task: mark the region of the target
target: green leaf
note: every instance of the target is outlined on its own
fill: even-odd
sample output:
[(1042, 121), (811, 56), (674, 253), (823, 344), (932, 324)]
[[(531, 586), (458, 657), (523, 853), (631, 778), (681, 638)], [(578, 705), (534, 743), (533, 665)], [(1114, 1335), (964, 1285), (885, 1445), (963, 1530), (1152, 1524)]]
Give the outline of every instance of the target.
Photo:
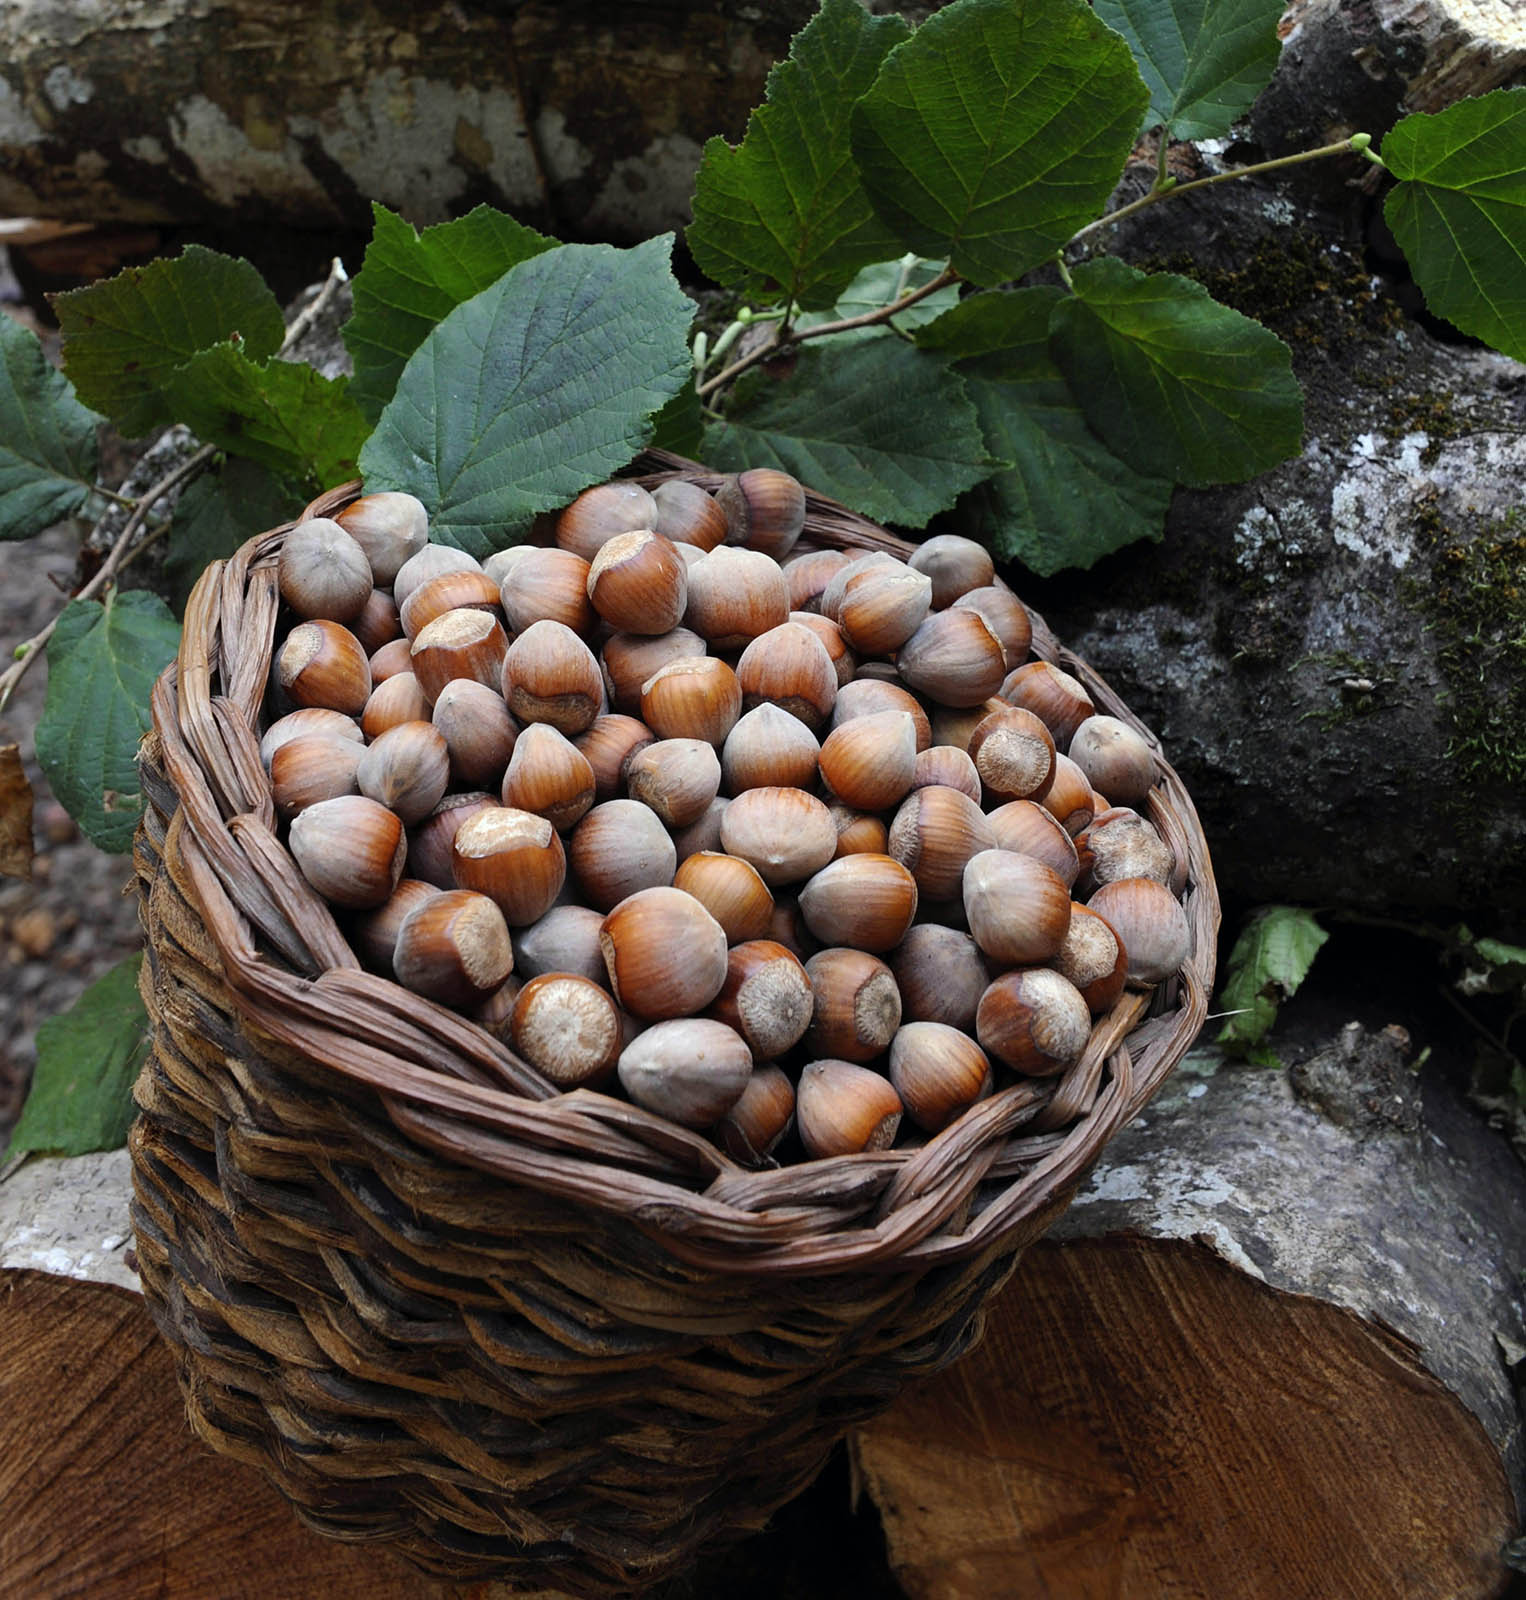
[(704, 425), (702, 405), (692, 378), (655, 416), (649, 447), (655, 449), (663, 449), (680, 456), (696, 458), (702, 449)]
[(136, 760), (138, 742), (150, 726), (149, 699), (154, 680), (177, 651), (181, 629), (162, 600), (144, 590), (114, 591), (105, 602), (73, 600), (63, 611), (47, 650), (49, 669), (45, 707), (36, 729), (36, 755), (56, 795), (93, 844), (111, 853), (129, 850), (142, 804)]
[(1417, 114), (1402, 119), (1383, 140), (1382, 158), (1399, 182), (1385, 199), (1385, 219), (1404, 252), (1430, 311), (1516, 360), (1526, 360), (1526, 88), (1514, 88), (1460, 101), (1435, 114)]
[(793, 42), (789, 57), (770, 71), (765, 104), (752, 112), (742, 144), (734, 148), (717, 136), (707, 142), (696, 178), (692, 222), (684, 236), (699, 268), (711, 278), (758, 300), (790, 300), (812, 309), (829, 305), (859, 267), (896, 252), (896, 240), (874, 214), (850, 156), (850, 119), (854, 103), (869, 89), (888, 51), (911, 32), (899, 15), (872, 18), (856, 0), (827, 0)]
[(1033, 287), (973, 296), (918, 333), (918, 343), (953, 360), (979, 415), (989, 452), (1013, 464), (973, 490), (959, 508), (971, 532), (1006, 557), (1045, 577), (1068, 567), (1089, 567), (1107, 553), (1144, 538), (1160, 540), (1173, 486), (1169, 480), (1142, 475), (1122, 461), (1092, 432), (1048, 352), (1048, 325), (1053, 307), (1064, 297), (1059, 288)]
[(63, 367), (84, 402), (109, 416), (126, 436), (134, 437), (175, 419), (164, 395), (171, 375), (197, 352), (239, 336), (248, 355), (257, 360), (278, 351), (286, 333), (279, 304), (252, 264), (191, 244), (177, 257), (126, 269), (115, 277), (50, 297), (63, 334)]
[(1147, 125), (1166, 124), (1172, 137), (1192, 140), (1220, 137), (1250, 108), (1275, 71), (1280, 53), (1277, 25), (1284, 9), (1284, 0), (1094, 0), (1097, 15), (1126, 39), (1151, 96)]
[(9, 317), (0, 313), (0, 540), (27, 539), (54, 523), (77, 513), (91, 494), (97, 468), (96, 415), (80, 404), (69, 381), (49, 365), (36, 336)]
[(150, 1046), (148, 1019), (136, 984), (143, 956), (137, 954), (116, 965), (84, 991), (67, 1011), (49, 1018), (36, 1029), (37, 1061), (31, 1088), (5, 1155), (8, 1159), (27, 1152), (74, 1155), (123, 1147), (134, 1115), (132, 1088)]
[(1138, 470), (1194, 486), (1240, 481), (1254, 476), (1299, 452), (1302, 430), (1302, 398), (1286, 345), (1259, 323), (1213, 300), (1197, 282), (1170, 274), (1145, 274), (1110, 256), (1074, 268), (1074, 294), (1056, 305), (1051, 322), (1051, 352), (1092, 428), (1126, 462)]
[(717, 470), (733, 471), (755, 466), (781, 467), (817, 490), (878, 521), (917, 529), (992, 470), (975, 413), (956, 374), (897, 338), (850, 343), (832, 352), (810, 344), (800, 351), (792, 378), (786, 384), (765, 378), (739, 392), (725, 421), (706, 430), (704, 459)]
[(1014, 278), (1051, 256), (1080, 228), (1100, 215), (1123, 169), (1149, 96), (1126, 46), (1081, 0), (956, 0), (936, 13), (890, 55), (873, 87), (853, 113), (853, 148), (872, 204), (908, 247), (927, 257), (948, 257), (963, 276), (986, 287)]
[(1279, 1005), (1293, 994), (1303, 982), (1319, 949), (1328, 938), (1311, 912), (1291, 906), (1273, 905), (1258, 910), (1238, 937), (1230, 957), (1228, 976), (1219, 996), (1220, 1008), (1242, 1014), (1230, 1016), (1217, 1037), (1220, 1043), (1241, 1052), (1249, 1052), (1263, 1041), (1274, 1022)]
[[(802, 329), (881, 311), (907, 293), (928, 284), (944, 270), (946, 264), (909, 256), (892, 261), (879, 262), (860, 270), (829, 311), (807, 313), (796, 318), (794, 326)], [(838, 343), (886, 335), (895, 331), (910, 335), (959, 303), (959, 285), (951, 282), (894, 316), (888, 323), (847, 331), (831, 337)]]
[(174, 420), (184, 423), (202, 440), (277, 472), (325, 489), (356, 477), (360, 449), (370, 430), (366, 419), (348, 395), (346, 378), (326, 378), (307, 364), (279, 360), (255, 361), (236, 343), (225, 343), (200, 352), (166, 379), (166, 401)]
[(556, 242), (485, 204), (457, 219), (426, 228), (422, 233), (380, 204), (373, 202), (373, 235), (353, 285), (353, 311), (341, 334), (355, 366), (350, 394), (369, 421), (374, 422), (393, 393), (409, 356), (449, 312), (493, 283), (514, 265), (554, 246)]
[(623, 251), (604, 245), (564, 245), (526, 261), (448, 315), (410, 358), (396, 391), (360, 458), (368, 490), (402, 490), (416, 495), (431, 512), (431, 540), (455, 545), (479, 556), (498, 548), (536, 512), (562, 507), (584, 488), (608, 478), (633, 458), (651, 436), (652, 418), (690, 379), (692, 368), (686, 335), (694, 307), (677, 285), (668, 266), (673, 236), (664, 235)]
[(194, 582), (211, 562), (231, 556), (247, 539), (292, 519), (303, 504), (305, 491), (286, 483), (253, 462), (229, 456), (220, 471), (197, 478), (181, 495), (174, 511), (166, 548), (165, 569), (176, 610), (182, 610)]

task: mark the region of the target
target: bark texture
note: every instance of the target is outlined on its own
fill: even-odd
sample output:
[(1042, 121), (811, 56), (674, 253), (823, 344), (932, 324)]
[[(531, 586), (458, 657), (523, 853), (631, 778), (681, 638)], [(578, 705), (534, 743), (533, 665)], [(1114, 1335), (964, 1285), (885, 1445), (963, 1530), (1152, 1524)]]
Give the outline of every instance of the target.
[(481, 0), (424, 8), (393, 0), (297, 5), (288, 0), (97, 0), (71, 5), (24, 0), (0, 10), (0, 213), (136, 223), (191, 222), (224, 229), (270, 222), (327, 229), (369, 229), (372, 198), (423, 225), (489, 202), (529, 219), (553, 220), (561, 237), (636, 238), (682, 224), (702, 142), (714, 133), (738, 138), (772, 63), (816, 7), (807, 0), (719, 0), (627, 6), (596, 0), (495, 4)]
[(1520, 1419), (1510, 1366), (1522, 1357), (1519, 1269), (1526, 1228), (1526, 1179), (1498, 1140), (1444, 1094), (1428, 1089), (1422, 1109), (1401, 1039), (1354, 1029), (1314, 1053), (1294, 1075), (1227, 1066), (1208, 1053), (1195, 1055), (1136, 1123), (1111, 1144), (1067, 1216), (1026, 1259), (995, 1307), (981, 1349), (856, 1435), (858, 1465), (885, 1518), (893, 1566), (912, 1600), (1068, 1600), (1109, 1594), (1239, 1600), (1484, 1596), (1499, 1593), (1509, 1579), (1500, 1549), (1514, 1534), (1522, 1475)]

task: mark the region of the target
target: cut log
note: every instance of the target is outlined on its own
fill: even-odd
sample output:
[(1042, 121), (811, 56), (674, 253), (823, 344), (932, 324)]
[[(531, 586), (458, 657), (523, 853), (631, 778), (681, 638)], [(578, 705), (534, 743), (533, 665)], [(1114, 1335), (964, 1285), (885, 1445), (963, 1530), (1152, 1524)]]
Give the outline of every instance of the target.
[(884, 1517), (893, 1569), (912, 1600), (1076, 1600), (1113, 1595), (1170, 1600), (1463, 1600), (1500, 1593), (1509, 1577), (1500, 1552), (1515, 1531), (1522, 1480), (1522, 1429), (1509, 1366), (1523, 1358), (1518, 1270), (1526, 1223), (1526, 1176), (1500, 1140), (1445, 1093), (1427, 1088), (1423, 1119), (1402, 1039), (1354, 1028), (1291, 1073), (1227, 1066), (1211, 1053), (1195, 1054), (1139, 1121), (1112, 1143), (1054, 1235), (1031, 1250), (992, 1311), (985, 1341), (969, 1359), (918, 1388), (853, 1439), (858, 1471)]
[(808, 0), (627, 6), (597, 0), (491, 5), (480, 0), (423, 9), (394, 0), (366, 0), (353, 6), (294, 6), (281, 0), (129, 0), (83, 8), (25, 0), (0, 10), (0, 212), (97, 222), (190, 222), (238, 231), (265, 224), (368, 231), (373, 198), (423, 225), (488, 202), (535, 220), (554, 220), (560, 237), (637, 238), (683, 223), (701, 144), (714, 133), (739, 136), (772, 64), (816, 7)]

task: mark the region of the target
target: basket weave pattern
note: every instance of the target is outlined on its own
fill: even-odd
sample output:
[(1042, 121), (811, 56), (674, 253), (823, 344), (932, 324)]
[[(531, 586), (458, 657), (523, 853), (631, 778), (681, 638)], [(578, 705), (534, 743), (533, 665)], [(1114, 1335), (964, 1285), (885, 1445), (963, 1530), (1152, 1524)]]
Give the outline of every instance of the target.
[[(142, 773), (149, 803), (134, 852), (148, 945), (143, 981), (155, 1044), (136, 1091), (142, 1113), (132, 1135), (138, 1260), (149, 1305), (177, 1354), (192, 1427), (208, 1444), (264, 1470), (314, 1528), (347, 1540), (383, 1540), (440, 1577), (500, 1576), (583, 1595), (627, 1595), (682, 1570), (704, 1546), (751, 1531), (809, 1481), (846, 1428), (886, 1406), (908, 1377), (944, 1367), (979, 1337), (982, 1304), (1065, 1205), (1110, 1135), (1138, 1112), (1187, 1048), (1205, 1016), (1219, 911), (1205, 845), (1186, 789), (1164, 768), (1149, 815), (1176, 853), (1196, 951), (1180, 976), (1150, 998), (1127, 993), (1065, 1076), (1003, 1088), (924, 1146), (750, 1173), (701, 1137), (598, 1093), (558, 1094), (495, 1039), (455, 1014), (361, 969), (331, 911), (308, 887), (281, 843), (258, 742), (277, 619), (276, 563), (285, 527), (209, 569), (190, 598), (180, 656), (157, 684)], [(806, 539), (817, 545), (912, 549), (828, 501), (810, 496)], [(1139, 726), (1114, 694), (1035, 619), (1034, 651), (1083, 680), (1099, 708)], [(354, 484), (318, 499), (303, 515), (331, 515), (359, 493)], [(717, 478), (667, 457), (645, 464), (713, 487)]]

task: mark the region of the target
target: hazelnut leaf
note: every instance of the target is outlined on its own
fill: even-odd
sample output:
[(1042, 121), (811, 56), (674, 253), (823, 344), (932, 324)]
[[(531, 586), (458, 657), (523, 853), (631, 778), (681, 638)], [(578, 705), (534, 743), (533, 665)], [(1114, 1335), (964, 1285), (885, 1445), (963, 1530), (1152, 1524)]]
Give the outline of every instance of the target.
[(733, 471), (756, 466), (778, 467), (876, 521), (918, 529), (1001, 463), (989, 457), (976, 417), (960, 378), (938, 360), (921, 353), (897, 337), (848, 343), (828, 353), (815, 343), (801, 347), (790, 382), (766, 380), (739, 388), (726, 419), (706, 429), (704, 459), (718, 470)]
[(252, 263), (191, 244), (179, 256), (125, 269), (115, 277), (49, 297), (63, 334), (63, 368), (83, 402), (106, 414), (127, 437), (141, 436), (156, 425), (177, 420), (166, 399), (166, 382), (197, 352), (238, 337), (248, 357), (258, 360), (276, 353), (284, 339), (285, 327), (280, 305)]
[(197, 353), (165, 380), (164, 398), (174, 420), (185, 424), (202, 440), (277, 472), (325, 489), (355, 477), (360, 447), (368, 432), (367, 420), (349, 397), (347, 378), (327, 378), (305, 363), (276, 360), (254, 361), (240, 342), (226, 342)]
[(359, 461), (369, 491), (398, 490), (414, 494), (430, 511), (431, 540), (454, 545), (480, 557), (507, 544), (536, 512), (563, 507), (583, 489), (611, 477), (641, 450), (652, 434), (653, 418), (688, 382), (693, 368), (686, 337), (694, 307), (673, 278), (669, 262), (673, 236), (663, 235), (624, 251), (607, 245), (563, 245), (522, 262), (445, 317), (412, 356)]
[(1166, 124), (1171, 138), (1206, 139), (1227, 134), (1235, 120), (1248, 111), (1273, 74), (1281, 53), (1277, 30), (1285, 0), (1145, 0), (1094, 0), (1096, 14), (1127, 41), (1152, 98), (1145, 119), (1147, 125)]
[(1302, 396), (1286, 345), (1263, 325), (1212, 299), (1202, 285), (1173, 274), (1141, 272), (1110, 256), (1078, 264), (1073, 273), (1074, 293), (1056, 302), (1050, 321), (1050, 352), (1092, 429), (1135, 470), (1196, 487), (1248, 479), (1297, 454), (1302, 437)]
[(69, 381), (49, 365), (37, 336), (9, 317), (0, 315), (0, 539), (26, 539), (81, 509), (90, 494), (97, 467), (96, 426), (101, 419), (79, 402)]
[(948, 257), (960, 275), (984, 287), (1015, 278), (1048, 258), (1081, 227), (1101, 214), (1124, 167), (1149, 96), (1126, 45), (1082, 0), (953, 0), (888, 56), (874, 85), (853, 110), (852, 145), (865, 188), (877, 212), (907, 247), (931, 258)]
[(373, 233), (360, 271), (353, 281), (353, 311), (341, 334), (355, 366), (349, 394), (373, 423), (392, 396), (408, 357), (453, 308), (485, 289), (516, 264), (555, 246), (556, 241), (483, 204), (463, 216), (419, 231), (379, 203), (373, 202)]
[(138, 743), (150, 725), (149, 701), (154, 680), (179, 649), (180, 627), (162, 600), (144, 590), (112, 591), (105, 602), (73, 600), (63, 611), (47, 647), (48, 679), (45, 705), (35, 733), (36, 756), (56, 795), (86, 835), (100, 849), (119, 853), (130, 849), (142, 802), (136, 759)]
[(90, 985), (69, 1009), (44, 1021), (36, 1031), (37, 1061), (30, 1092), (12, 1134), (6, 1158), (33, 1151), (70, 1155), (122, 1147), (134, 1116), (132, 1088), (149, 1047), (148, 1019), (137, 985), (141, 953), (119, 963)]
[(1252, 1055), (1271, 1029), (1281, 1003), (1298, 990), (1328, 935), (1320, 928), (1312, 911), (1290, 906), (1274, 905), (1258, 909), (1238, 937), (1230, 957), (1227, 976), (1218, 998), (1221, 1010), (1237, 1013), (1228, 1017), (1217, 1040), (1238, 1053)]
[(873, 213), (850, 154), (850, 119), (854, 103), (869, 89), (887, 52), (910, 33), (900, 16), (870, 17), (857, 0), (826, 0), (820, 11), (793, 41), (788, 59), (775, 65), (769, 75), (765, 104), (752, 112), (742, 144), (733, 148), (718, 136), (708, 140), (696, 178), (692, 223), (684, 236), (699, 268), (718, 283), (739, 288), (757, 300), (789, 300), (809, 308), (828, 307), (860, 267), (896, 253), (896, 240)]
[(1045, 577), (1066, 568), (1086, 568), (1113, 551), (1141, 539), (1161, 539), (1173, 487), (1169, 478), (1141, 473), (1115, 455), (1091, 429), (1048, 349), (1048, 326), (1053, 307), (1065, 297), (1058, 287), (1038, 286), (1007, 292), (989, 292), (969, 297), (917, 334), (918, 343), (951, 359), (979, 416), (990, 453), (1012, 461), (1012, 467), (976, 487), (960, 505), (969, 530), (1000, 555), (1023, 563), (1031, 571)]
[(1385, 199), (1384, 216), (1407, 259), (1430, 311), (1516, 360), (1526, 360), (1526, 163), (1521, 150), (1526, 137), (1526, 88), (1514, 88), (1460, 101), (1437, 113), (1410, 115), (1395, 125), (1382, 142), (1382, 159), (1399, 181)]

